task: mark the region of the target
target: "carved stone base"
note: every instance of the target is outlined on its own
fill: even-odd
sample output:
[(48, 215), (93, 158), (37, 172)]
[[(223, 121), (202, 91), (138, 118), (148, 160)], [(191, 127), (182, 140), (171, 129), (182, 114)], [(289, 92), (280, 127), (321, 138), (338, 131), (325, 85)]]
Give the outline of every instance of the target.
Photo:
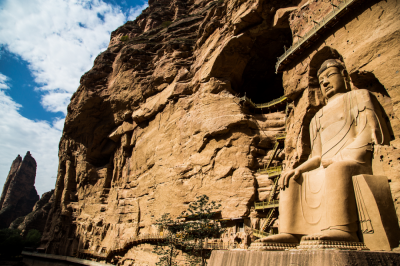
[(341, 241), (321, 240), (302, 240), (297, 248), (298, 250), (302, 250), (323, 249), (330, 249), (349, 250), (369, 250), (365, 245), (363, 242), (353, 242)]
[(353, 266), (392, 265), (394, 266), (400, 265), (400, 253), (392, 252), (382, 252), (363, 251), (326, 249), (318, 250), (301, 250), (294, 249), (287, 251), (271, 251), (273, 252), (263, 251), (225, 250), (213, 250), (208, 265), (211, 266), (271, 266), (305, 265), (310, 266), (336, 266), (340, 265)]
[(295, 249), (298, 244), (286, 243), (281, 243), (263, 242), (254, 242), (250, 245), (249, 250), (262, 251), (283, 251), (291, 249)]

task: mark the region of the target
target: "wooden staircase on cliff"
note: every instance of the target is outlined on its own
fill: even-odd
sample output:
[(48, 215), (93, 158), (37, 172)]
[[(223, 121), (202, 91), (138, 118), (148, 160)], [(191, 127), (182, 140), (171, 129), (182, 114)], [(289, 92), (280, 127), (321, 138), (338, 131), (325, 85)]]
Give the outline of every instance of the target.
[[(269, 178), (273, 178), (274, 182), (271, 191), (268, 201), (256, 202), (254, 206), (256, 211), (263, 211), (268, 210), (268, 213), (266, 219), (263, 219), (263, 223), (260, 226), (261, 230), (253, 229), (253, 235), (259, 238), (262, 238), (273, 234), (266, 232), (271, 226), (275, 218), (275, 214), (277, 213), (277, 209), (279, 206), (279, 200), (275, 199), (274, 198), (276, 194), (278, 187), (278, 183), (280, 176), (282, 172), (282, 166), (270, 167), (271, 162), (272, 162), (276, 155), (277, 150), (281, 143), (283, 143), (286, 138), (286, 133), (276, 135), (276, 141), (273, 148), (273, 152), (264, 169), (259, 169), (257, 173), (269, 175)], [(288, 109), (286, 108), (286, 114)]]
[[(273, 148), (273, 152), (270, 158), (264, 168), (265, 169), (260, 169), (259, 168), (258, 173), (263, 174), (271, 174), (275, 172), (279, 172), (279, 168), (273, 167), (275, 168), (270, 168), (270, 165), (273, 160), (275, 157), (277, 150), (281, 143), (283, 143), (286, 137), (286, 133), (284, 133), (276, 135), (276, 141)], [(282, 169), (280, 165), (280, 173)]]

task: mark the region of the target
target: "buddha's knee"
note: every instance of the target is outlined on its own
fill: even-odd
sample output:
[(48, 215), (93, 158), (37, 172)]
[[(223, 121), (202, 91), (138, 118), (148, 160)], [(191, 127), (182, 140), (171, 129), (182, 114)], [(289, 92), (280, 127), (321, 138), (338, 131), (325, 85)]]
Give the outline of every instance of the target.
[(341, 161), (339, 162), (335, 162), (328, 166), (326, 170), (326, 176), (335, 178), (339, 177), (339, 176), (343, 178), (346, 177), (351, 178), (351, 177), (358, 167), (357, 163), (356, 163), (352, 161)]
[(289, 179), (288, 184), (288, 188), (291, 188), (300, 186), (302, 182), (303, 177), (301, 175), (300, 177), (296, 179), (292, 178)]

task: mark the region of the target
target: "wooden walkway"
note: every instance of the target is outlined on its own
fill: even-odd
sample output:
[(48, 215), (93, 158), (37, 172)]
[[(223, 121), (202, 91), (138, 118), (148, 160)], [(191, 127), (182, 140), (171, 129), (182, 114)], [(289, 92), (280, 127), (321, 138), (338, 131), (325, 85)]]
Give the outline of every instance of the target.
[(252, 108), (257, 109), (273, 108), (278, 105), (283, 104), (285, 104), (288, 100), (289, 99), (285, 96), (278, 98), (266, 103), (257, 104), (252, 102), (252, 100), (246, 96), (244, 96), (238, 99), (241, 100), (239, 101), (249, 104)]
[(352, 11), (350, 8), (362, 0), (343, 0), (338, 6), (333, 6), (333, 10), (327, 15), (318, 23), (316, 23), (312, 29), (303, 36), (299, 38), (299, 40), (288, 49), (287, 49), (283, 55), (279, 57), (276, 66), (276, 73), (280, 72), (298, 56), (314, 43), (315, 41), (319, 39), (321, 35), (334, 26), (339, 20), (339, 18)]
[(132, 246), (137, 245), (144, 243), (158, 242), (162, 242), (167, 240), (167, 236), (163, 236), (156, 234), (144, 234), (146, 235), (142, 235), (130, 238), (123, 243), (121, 244), (117, 244), (111, 249), (105, 252), (99, 252), (91, 250), (85, 249), (83, 249), (79, 250), (80, 255), (82, 255), (85, 257), (93, 257), (105, 260), (111, 257), (112, 257), (113, 254), (129, 250)]
[(237, 243), (233, 242), (213, 242), (209, 243), (205, 243), (204, 246), (205, 249), (218, 250), (226, 250), (233, 249), (237, 248)]
[[(131, 248), (136, 245), (146, 243), (163, 242), (167, 241), (175, 243), (177, 245), (182, 245), (182, 241), (178, 238), (174, 237), (171, 237), (171, 235), (164, 235), (166, 236), (155, 234), (148, 234), (139, 236), (135, 237), (132, 237), (121, 244), (117, 244), (111, 249), (105, 252), (99, 252), (87, 249), (83, 249), (79, 250), (80, 257), (88, 258), (93, 257), (91, 258), (96, 258), (102, 260), (108, 260), (114, 255), (123, 252), (127, 252)], [(218, 242), (216, 243), (204, 243), (204, 249), (231, 249), (236, 248), (236, 244), (229, 242), (230, 243), (224, 242)]]
[(279, 200), (273, 200), (269, 201), (255, 202), (255, 210), (261, 210), (275, 208), (279, 207)]

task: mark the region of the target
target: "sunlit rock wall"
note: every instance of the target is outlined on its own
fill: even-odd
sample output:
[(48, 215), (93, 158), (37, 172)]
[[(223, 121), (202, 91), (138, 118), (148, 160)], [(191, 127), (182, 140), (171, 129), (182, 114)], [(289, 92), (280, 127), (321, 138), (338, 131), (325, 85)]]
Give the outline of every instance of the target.
[[(270, 101), (283, 95), (282, 76), (274, 73), (275, 59), (292, 40), (288, 25), (282, 28), (272, 26), (277, 9), (295, 6), (301, 1), (199, 1), (164, 0), (160, 1), (149, 1), (149, 7), (134, 21), (128, 22), (112, 33), (109, 48), (97, 57), (92, 69), (82, 76), (81, 84), (71, 99), (59, 151), (59, 167), (53, 205), (48, 218), (42, 243), (49, 253), (73, 255), (80, 250), (104, 251), (113, 250), (129, 238), (140, 234), (156, 232), (155, 222), (164, 212), (176, 217), (198, 196), (205, 194), (221, 205), (222, 217), (231, 218), (248, 216), (258, 195), (255, 177), (257, 169), (261, 168), (271, 156), (275, 135), (285, 130), (285, 110), (255, 114), (238, 101), (245, 94), (258, 103)], [(282, 148), (273, 165), (284, 159), (284, 154)], [(130, 252), (140, 252), (135, 248)]]
[[(132, 236), (156, 232), (155, 222), (164, 212), (176, 217), (198, 196), (205, 194), (222, 205), (222, 217), (227, 218), (251, 216), (254, 201), (268, 199), (272, 182), (256, 173), (271, 157), (275, 136), (285, 130), (285, 120), (288, 131), (285, 150), (280, 149), (272, 165), (283, 163), (288, 168), (294, 167), (306, 159), (310, 151), (308, 127), (309, 120), (322, 105), (322, 100), (311, 74), (316, 72), (317, 59), (311, 62), (314, 55), (326, 46), (336, 49), (338, 55), (343, 57), (355, 87), (369, 86), (384, 107), (393, 130), (392, 145), (381, 149), (380, 154), (384, 172), (393, 180), (391, 185), (395, 200), (399, 195), (397, 148), (399, 133), (397, 90), (400, 82), (398, 68), (399, 5), (395, 0), (381, 1), (365, 1), (353, 12), (339, 21), (327, 34), (323, 36), (281, 73), (275, 74), (276, 58), (302, 34), (312, 27), (310, 16), (315, 20), (322, 18), (333, 6), (323, 1), (222, 0), (218, 1), (202, 0), (153, 0), (136, 20), (128, 22), (113, 32), (108, 49), (98, 56), (92, 69), (82, 76), (80, 86), (71, 98), (59, 151), (59, 168), (53, 203), (46, 226), (42, 244), (48, 253), (74, 255), (80, 250), (99, 252), (116, 249)], [(267, 102), (285, 94), (294, 102), (287, 121), (284, 110), (265, 111), (257, 114), (240, 103), (238, 98), (245, 95), (257, 103)], [(133, 263), (154, 263), (157, 259), (150, 246), (142, 245), (125, 252), (119, 259)]]

